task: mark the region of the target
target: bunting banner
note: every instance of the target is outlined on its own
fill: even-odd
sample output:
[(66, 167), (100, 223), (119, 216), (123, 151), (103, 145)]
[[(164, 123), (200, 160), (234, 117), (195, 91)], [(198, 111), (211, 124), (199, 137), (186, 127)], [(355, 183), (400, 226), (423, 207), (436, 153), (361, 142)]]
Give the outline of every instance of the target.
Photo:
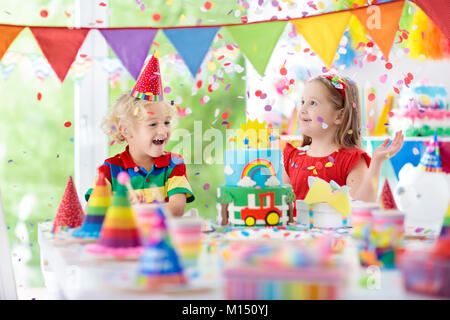
[(157, 29), (147, 29), (144, 28), (140, 29), (98, 29), (116, 55), (134, 79), (137, 80), (141, 70), (147, 57), (154, 38), (159, 30)]
[(45, 27), (29, 27), (34, 36), (44, 55), (57, 75), (61, 82), (63, 82), (67, 73), (75, 58), (79, 49), (83, 43), (90, 29), (76, 29)]
[(314, 52), (321, 58), (328, 67), (331, 67), (333, 61), (340, 41), (346, 29), (351, 17), (351, 13), (347, 11), (310, 17), (308, 18), (296, 19), (291, 21), (297, 28), (297, 32), (302, 35), (311, 47)]
[(449, 41), (450, 39), (450, 4), (448, 0), (411, 0), (419, 6), (441, 31)]
[(0, 61), (7, 50), (11, 44), (22, 30), (25, 28), (21, 26), (0, 26)]
[(394, 41), (397, 32), (399, 28), (399, 22), (405, 2), (403, 1), (388, 3), (382, 6), (370, 6), (370, 7), (353, 10), (352, 13), (356, 16), (372, 39), (382, 52), (386, 61), (388, 61), (390, 51)]
[(184, 61), (193, 77), (195, 77), (214, 38), (220, 27), (215, 27), (213, 28), (186, 28), (164, 29), (164, 33), (176, 49)]
[(226, 27), (227, 31), (229, 32), (240, 49), (251, 63), (257, 72), (262, 76), (264, 76), (265, 70), (269, 61), (275, 46), (287, 23), (287, 21), (276, 21), (269, 23), (258, 23), (246, 25), (232, 26)]

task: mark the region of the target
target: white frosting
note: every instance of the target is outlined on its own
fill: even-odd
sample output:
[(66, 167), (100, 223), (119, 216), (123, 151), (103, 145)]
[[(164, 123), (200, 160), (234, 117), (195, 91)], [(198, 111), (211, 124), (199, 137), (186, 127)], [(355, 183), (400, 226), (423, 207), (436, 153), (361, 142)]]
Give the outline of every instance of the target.
[(277, 186), (281, 183), (280, 182), (276, 177), (277, 176), (271, 176), (265, 183), (266, 186)]
[(244, 178), (240, 180), (237, 184), (238, 186), (243, 187), (253, 187), (256, 183), (256, 182), (252, 180), (252, 179), (248, 177), (244, 177)]

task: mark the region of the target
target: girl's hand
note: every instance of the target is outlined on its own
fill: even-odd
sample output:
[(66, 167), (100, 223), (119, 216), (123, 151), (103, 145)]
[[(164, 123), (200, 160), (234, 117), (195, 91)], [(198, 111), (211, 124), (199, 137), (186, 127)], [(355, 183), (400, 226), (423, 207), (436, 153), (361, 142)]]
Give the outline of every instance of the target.
[(396, 132), (395, 136), (391, 144), (387, 147), (390, 141), (389, 137), (379, 146), (374, 150), (372, 157), (372, 161), (374, 161), (377, 163), (381, 164), (383, 161), (392, 157), (400, 150), (403, 145), (404, 137), (402, 131), (397, 131), (399, 132)]

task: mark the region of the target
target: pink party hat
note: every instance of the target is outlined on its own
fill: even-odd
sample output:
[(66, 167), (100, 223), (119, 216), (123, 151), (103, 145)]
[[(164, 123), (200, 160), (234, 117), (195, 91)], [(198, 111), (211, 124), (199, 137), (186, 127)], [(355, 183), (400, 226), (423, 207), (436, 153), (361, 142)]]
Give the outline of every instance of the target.
[(443, 171), (441, 162), (439, 145), (436, 133), (428, 145), (426, 151), (423, 155), (418, 166), (421, 170), (429, 172), (441, 172)]
[(131, 96), (141, 99), (151, 101), (163, 101), (163, 93), (161, 77), (160, 69), (158, 59), (153, 55), (150, 60), (141, 73), (134, 87), (131, 92)]
[(51, 232), (54, 232), (63, 229), (71, 228), (75, 228), (81, 226), (84, 218), (84, 213), (80, 202), (71, 176), (70, 176), (66, 187), (60, 204), (55, 218), (53, 227)]

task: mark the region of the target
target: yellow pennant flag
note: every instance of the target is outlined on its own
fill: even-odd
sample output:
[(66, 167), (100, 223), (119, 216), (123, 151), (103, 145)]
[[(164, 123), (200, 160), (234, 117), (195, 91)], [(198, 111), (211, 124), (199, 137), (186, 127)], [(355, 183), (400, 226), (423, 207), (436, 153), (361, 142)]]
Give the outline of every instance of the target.
[(326, 14), (318, 16), (293, 20), (291, 22), (296, 26), (298, 33), (301, 33), (316, 54), (320, 56), (323, 61), (330, 67), (331, 67), (334, 58), (340, 41), (346, 29), (351, 17), (351, 13), (346, 11), (347, 12), (341, 12), (330, 14)]
[(388, 61), (390, 51), (395, 38), (395, 36), (399, 28), (398, 24), (401, 16), (405, 1), (398, 1), (379, 5), (375, 5), (351, 11), (359, 19), (361, 23), (373, 40), (381, 50), (386, 61)]
[(24, 28), (25, 27), (19, 26), (0, 26), (0, 60), (1, 60), (5, 52), (6, 52), (10, 45)]
[(382, 112), (380, 116), (377, 124), (373, 132), (373, 136), (380, 136), (387, 135), (388, 133), (387, 127), (386, 125), (389, 121), (388, 115), (391, 110), (393, 105), (394, 95), (390, 93), (387, 98), (386, 104), (384, 106)]

